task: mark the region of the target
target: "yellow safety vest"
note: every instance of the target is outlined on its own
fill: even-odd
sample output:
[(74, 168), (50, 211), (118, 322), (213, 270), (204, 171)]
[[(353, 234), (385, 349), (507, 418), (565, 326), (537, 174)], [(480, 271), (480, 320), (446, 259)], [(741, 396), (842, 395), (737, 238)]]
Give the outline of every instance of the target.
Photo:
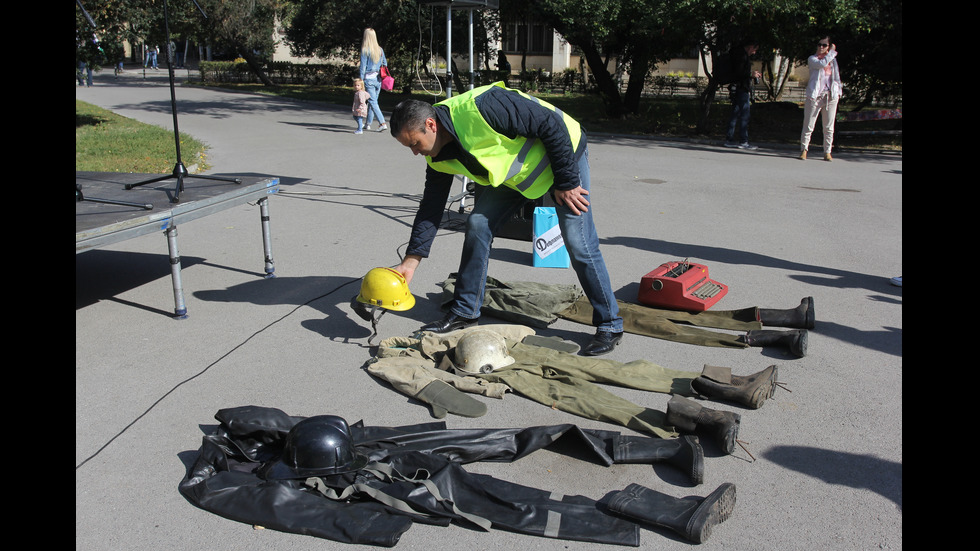
[(458, 160), (435, 161), (430, 157), (426, 157), (427, 164), (439, 172), (463, 175), (481, 185), (497, 186), (504, 185), (519, 192), (528, 199), (537, 199), (549, 191), (554, 179), (549, 157), (541, 140), (518, 136), (512, 139), (493, 130), (478, 111), (475, 98), (495, 85), (517, 93), (561, 115), (571, 139), (573, 150), (577, 149), (582, 134), (579, 123), (550, 104), (519, 91), (506, 88), (502, 81), (474, 89), (436, 104), (448, 107), (458, 140), (463, 148), (475, 157), (486, 170), (487, 175), (474, 175)]

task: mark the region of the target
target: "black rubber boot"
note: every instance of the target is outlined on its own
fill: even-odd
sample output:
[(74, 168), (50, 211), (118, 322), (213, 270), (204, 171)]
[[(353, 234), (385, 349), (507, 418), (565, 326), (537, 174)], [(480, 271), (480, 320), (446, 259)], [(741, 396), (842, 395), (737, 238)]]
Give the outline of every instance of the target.
[(752, 330), (743, 335), (740, 339), (751, 347), (779, 346), (786, 347), (792, 353), (798, 357), (805, 357), (807, 350), (808, 333), (806, 329), (797, 329), (788, 331), (766, 330)]
[(712, 366), (705, 364), (701, 375), (692, 382), (692, 389), (700, 395), (707, 398), (732, 402), (755, 409), (760, 408), (767, 399), (772, 396), (776, 388), (777, 366), (773, 365), (761, 371), (751, 375), (743, 376), (732, 375), (729, 367)]
[(675, 395), (668, 402), (666, 414), (666, 422), (676, 428), (681, 432), (692, 433), (697, 432), (707, 436), (711, 436), (725, 452), (729, 454), (733, 453), (740, 423), (740, 415), (736, 413), (716, 410), (705, 407), (693, 400)]
[(725, 521), (731, 516), (736, 500), (736, 489), (733, 483), (724, 483), (706, 497), (693, 496), (682, 498), (676, 498), (637, 484), (631, 484), (611, 497), (609, 504), (609, 510), (631, 519), (667, 528), (683, 536), (688, 540), (697, 543), (703, 543), (709, 538), (715, 525)]
[(765, 326), (792, 328), (814, 329), (815, 323), (814, 302), (813, 297), (805, 297), (799, 306), (793, 309), (784, 310), (768, 309), (759, 309), (759, 320)]
[(617, 435), (613, 440), (613, 448), (612, 453), (614, 462), (618, 464), (651, 464), (659, 462), (664, 462), (682, 471), (688, 475), (694, 484), (702, 484), (704, 477), (704, 453), (697, 436), (687, 435), (674, 439), (663, 439), (637, 436)]

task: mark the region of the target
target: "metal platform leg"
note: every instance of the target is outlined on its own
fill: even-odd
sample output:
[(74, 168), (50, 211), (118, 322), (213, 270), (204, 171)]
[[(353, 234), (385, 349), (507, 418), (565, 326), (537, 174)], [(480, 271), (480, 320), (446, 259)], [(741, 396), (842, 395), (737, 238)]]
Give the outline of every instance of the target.
[(466, 204), (466, 199), (472, 196), (472, 192), (468, 187), (469, 179), (463, 176), (462, 181), (462, 196), (460, 202), (459, 211), (461, 214), (465, 212)]
[(476, 184), (465, 177), (461, 177), (462, 183), (461, 191), (459, 194), (452, 196), (447, 200), (449, 205), (459, 200), (459, 205), (458, 212), (461, 214), (465, 214), (466, 210), (466, 200), (473, 197)]
[(270, 220), (268, 202), (268, 197), (259, 200), (262, 230), (265, 261), (265, 266), (266, 278), (272, 278), (276, 277), (274, 273), (275, 269), (271, 249), (271, 241)]
[(181, 267), (180, 258), (177, 245), (177, 230), (176, 226), (170, 226), (164, 232), (167, 237), (175, 302), (175, 319), (183, 319), (187, 318), (187, 313), (183, 295), (181, 276)]

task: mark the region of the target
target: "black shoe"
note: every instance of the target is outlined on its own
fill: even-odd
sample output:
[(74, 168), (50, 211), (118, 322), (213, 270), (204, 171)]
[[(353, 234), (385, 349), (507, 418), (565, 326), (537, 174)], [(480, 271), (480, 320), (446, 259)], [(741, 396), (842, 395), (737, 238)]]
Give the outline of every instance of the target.
[(461, 317), (451, 312), (440, 321), (432, 322), (421, 327), (421, 331), (427, 331), (435, 333), (443, 333), (457, 330), (472, 326), (477, 324), (479, 318), (470, 319)]
[(614, 333), (609, 331), (599, 330), (588, 345), (582, 350), (582, 355), (589, 356), (596, 356), (608, 353), (619, 344), (622, 339), (623, 332)]

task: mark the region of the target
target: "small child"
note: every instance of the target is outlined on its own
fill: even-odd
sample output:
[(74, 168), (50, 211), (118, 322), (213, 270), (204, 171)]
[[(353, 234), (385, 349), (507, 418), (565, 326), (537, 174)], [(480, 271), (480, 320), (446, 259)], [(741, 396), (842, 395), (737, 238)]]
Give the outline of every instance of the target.
[(365, 91), (363, 81), (359, 78), (355, 78), (353, 82), (355, 91), (354, 96), (353, 109), (352, 107), (353, 117), (357, 123), (357, 128), (354, 133), (357, 134), (363, 134), (363, 125), (368, 109), (367, 102), (370, 98), (369, 93)]

